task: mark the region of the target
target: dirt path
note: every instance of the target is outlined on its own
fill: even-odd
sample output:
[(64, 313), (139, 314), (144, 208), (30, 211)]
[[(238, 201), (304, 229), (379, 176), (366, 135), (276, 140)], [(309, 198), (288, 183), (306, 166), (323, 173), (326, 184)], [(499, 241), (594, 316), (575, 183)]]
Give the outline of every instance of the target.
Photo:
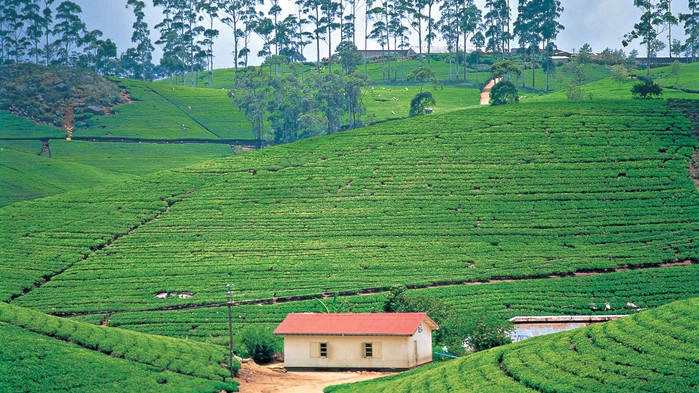
[(325, 387), (338, 384), (362, 381), (395, 374), (391, 372), (358, 371), (336, 372), (286, 372), (281, 364), (274, 364), (270, 366), (261, 366), (251, 362), (243, 364), (237, 379), (240, 383), (239, 389), (241, 393), (271, 393), (275, 392), (294, 393), (322, 393)]
[(490, 95), (490, 91), (497, 81), (491, 79), (486, 85), (481, 92), (480, 104), (483, 105), (489, 105)]

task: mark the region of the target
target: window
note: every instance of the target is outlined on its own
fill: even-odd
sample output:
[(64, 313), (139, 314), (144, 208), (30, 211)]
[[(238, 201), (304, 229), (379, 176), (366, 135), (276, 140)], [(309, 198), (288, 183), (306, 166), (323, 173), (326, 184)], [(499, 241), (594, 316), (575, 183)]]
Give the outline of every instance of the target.
[(327, 358), (328, 352), (328, 343), (326, 342), (311, 342), (310, 345), (310, 357), (313, 358)]
[(372, 358), (373, 356), (373, 347), (372, 343), (364, 343), (363, 357), (366, 358)]
[(381, 358), (381, 342), (375, 342), (373, 343), (362, 343), (362, 358)]

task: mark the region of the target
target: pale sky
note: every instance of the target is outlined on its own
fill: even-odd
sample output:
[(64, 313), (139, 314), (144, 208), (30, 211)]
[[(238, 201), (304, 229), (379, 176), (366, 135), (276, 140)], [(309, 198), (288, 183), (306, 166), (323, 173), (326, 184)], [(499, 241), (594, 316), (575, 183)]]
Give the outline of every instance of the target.
[[(641, 14), (639, 9), (633, 6), (633, 0), (562, 0), (564, 10), (559, 21), (565, 28), (558, 36), (555, 42), (560, 50), (576, 51), (585, 43), (589, 43), (594, 52), (599, 52), (608, 47), (614, 49), (624, 49), (627, 54), (633, 49), (637, 49), (640, 56), (645, 56), (645, 51), (635, 42), (627, 48), (622, 47), (621, 42), (624, 35), (633, 29), (633, 24), (637, 22)], [(126, 0), (72, 0), (83, 8), (82, 16), (89, 30), (98, 29), (104, 32), (103, 39), (110, 38), (117, 44), (118, 53), (124, 53), (131, 45), (132, 24), (135, 20), (132, 9), (125, 8)], [(215, 68), (233, 67), (233, 55), (232, 31), (227, 25), (219, 24), (218, 28), (220, 34), (214, 45), (215, 58), (214, 63)], [(151, 29), (162, 20), (161, 8), (152, 7), (152, 0), (144, 0), (148, 6), (145, 12), (148, 25)], [(679, 12), (687, 12), (687, 1), (674, 1), (672, 5), (675, 16)], [(292, 0), (281, 0), (284, 16), (296, 10)], [(673, 38), (684, 39), (683, 27), (679, 25), (672, 28)], [(309, 45), (304, 54), (311, 62), (315, 57), (315, 45)], [(363, 23), (359, 22), (357, 29), (357, 37), (363, 37)], [(412, 30), (411, 44), (417, 45), (417, 34)], [(513, 10), (512, 19), (516, 18), (516, 0), (511, 0)], [(369, 40), (369, 49), (380, 49), (379, 45)], [(363, 21), (364, 13), (363, 6), (357, 17), (357, 21)], [(156, 47), (154, 63), (158, 63), (160, 50)], [(476, 0), (476, 4), (483, 10), (484, 0)], [(159, 36), (155, 31), (151, 37), (154, 42)], [(668, 56), (668, 48), (658, 55)], [(363, 49), (363, 42), (358, 41), (359, 49)], [(333, 37), (333, 46), (340, 39)], [(267, 4), (260, 9), (265, 11), (269, 8)], [(252, 64), (259, 64), (260, 60), (252, 60)], [(667, 43), (667, 32), (662, 37)], [(516, 42), (512, 42), (511, 46), (516, 48)], [(327, 47), (320, 52), (327, 53)], [(258, 48), (253, 48), (252, 52), (256, 53)], [(444, 44), (437, 41), (434, 45)]]

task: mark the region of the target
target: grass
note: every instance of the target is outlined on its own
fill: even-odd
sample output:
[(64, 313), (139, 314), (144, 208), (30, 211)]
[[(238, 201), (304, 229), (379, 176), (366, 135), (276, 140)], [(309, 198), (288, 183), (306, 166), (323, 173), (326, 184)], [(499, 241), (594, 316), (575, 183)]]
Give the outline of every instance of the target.
[(51, 159), (46, 154), (39, 156), (42, 146), (40, 141), (0, 141), (0, 207), (13, 203), (101, 185), (121, 182), (150, 173), (232, 155), (231, 147), (225, 144), (167, 144), (145, 143), (101, 143), (59, 140), (50, 141)]

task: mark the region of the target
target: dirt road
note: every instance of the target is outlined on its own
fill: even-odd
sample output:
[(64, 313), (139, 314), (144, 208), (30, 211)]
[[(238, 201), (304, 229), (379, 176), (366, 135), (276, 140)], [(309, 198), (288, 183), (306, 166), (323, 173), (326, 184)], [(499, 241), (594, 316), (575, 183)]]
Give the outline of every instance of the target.
[(395, 373), (389, 372), (352, 371), (344, 372), (286, 372), (281, 364), (276, 364), (269, 366), (262, 366), (251, 363), (247, 363), (242, 366), (238, 380), (240, 384), (240, 393), (271, 393), (275, 392), (294, 393), (322, 393), (325, 387), (343, 383), (355, 382), (377, 378)]

